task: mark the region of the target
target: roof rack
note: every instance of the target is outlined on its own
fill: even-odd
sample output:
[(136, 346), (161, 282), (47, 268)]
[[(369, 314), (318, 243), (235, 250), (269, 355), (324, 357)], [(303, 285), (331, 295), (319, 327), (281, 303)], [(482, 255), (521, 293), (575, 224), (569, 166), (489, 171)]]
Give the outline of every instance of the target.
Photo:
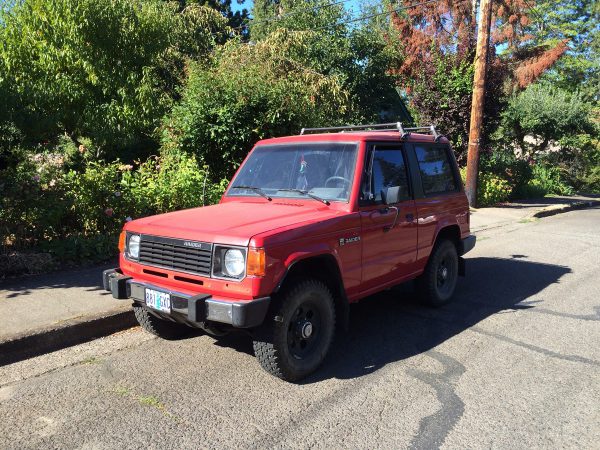
[(396, 131), (400, 133), (401, 138), (405, 138), (410, 135), (411, 132), (419, 132), (430, 133), (437, 142), (442, 135), (437, 132), (434, 125), (404, 128), (401, 122), (394, 122), (392, 123), (372, 124), (339, 126), (333, 127), (311, 128), (302, 128), (300, 135), (323, 132), (339, 132), (343, 133), (347, 131), (370, 131), (374, 132), (379, 131)]

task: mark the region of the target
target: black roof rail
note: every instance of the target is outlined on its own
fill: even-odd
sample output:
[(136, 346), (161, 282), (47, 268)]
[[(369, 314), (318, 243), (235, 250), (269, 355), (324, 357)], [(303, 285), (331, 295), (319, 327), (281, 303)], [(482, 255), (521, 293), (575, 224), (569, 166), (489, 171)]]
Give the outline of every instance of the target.
[(433, 136), (436, 143), (442, 135), (437, 132), (434, 125), (426, 126), (404, 128), (401, 122), (393, 122), (391, 123), (374, 124), (352, 125), (338, 126), (332, 127), (310, 128), (302, 128), (300, 135), (325, 132), (338, 132), (343, 133), (347, 131), (353, 132), (360, 131), (370, 131), (374, 132), (379, 131), (389, 131), (398, 132), (401, 136), (401, 138), (406, 138), (412, 132), (420, 132), (429, 133)]

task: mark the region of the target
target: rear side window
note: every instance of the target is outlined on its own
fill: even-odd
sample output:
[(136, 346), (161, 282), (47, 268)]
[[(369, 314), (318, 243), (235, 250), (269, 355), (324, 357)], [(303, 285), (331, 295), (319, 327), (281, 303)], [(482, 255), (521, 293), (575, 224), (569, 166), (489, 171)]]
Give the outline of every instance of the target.
[(423, 189), (425, 195), (431, 195), (449, 192), (453, 192), (458, 190), (458, 185), (450, 156), (448, 147), (440, 146), (434, 146), (419, 144), (415, 144), (414, 146), (419, 166)]

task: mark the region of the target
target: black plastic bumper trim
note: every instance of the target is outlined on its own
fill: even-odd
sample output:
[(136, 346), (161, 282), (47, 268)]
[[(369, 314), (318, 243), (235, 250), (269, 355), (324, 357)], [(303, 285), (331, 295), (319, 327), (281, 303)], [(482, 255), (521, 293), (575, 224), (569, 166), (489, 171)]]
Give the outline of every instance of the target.
[(171, 296), (171, 311), (190, 324), (196, 324), (211, 321), (229, 324), (238, 328), (250, 328), (258, 326), (264, 321), (270, 302), (271, 297), (265, 297), (249, 300), (232, 301), (214, 297), (206, 293), (200, 293), (193, 296), (177, 292), (147, 283), (138, 281), (129, 276), (123, 275), (119, 269), (110, 269), (103, 272), (103, 283), (104, 289), (111, 292), (114, 298), (121, 299), (131, 299), (140, 303), (145, 303), (145, 289), (149, 288), (164, 292), (168, 292)]
[(473, 249), (476, 243), (476, 237), (474, 234), (462, 239), (461, 247), (461, 251), (459, 256), (461, 256), (467, 253)]

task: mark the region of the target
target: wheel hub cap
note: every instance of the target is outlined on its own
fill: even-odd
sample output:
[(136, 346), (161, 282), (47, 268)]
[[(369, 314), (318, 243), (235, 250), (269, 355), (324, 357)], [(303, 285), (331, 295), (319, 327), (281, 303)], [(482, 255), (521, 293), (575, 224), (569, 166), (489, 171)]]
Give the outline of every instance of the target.
[(441, 270), (441, 276), (443, 280), (447, 279), (448, 273), (448, 269), (445, 267), (444, 266)]
[(301, 334), (304, 339), (307, 339), (312, 335), (313, 331), (313, 327), (312, 323), (307, 321), (302, 325), (301, 330)]

